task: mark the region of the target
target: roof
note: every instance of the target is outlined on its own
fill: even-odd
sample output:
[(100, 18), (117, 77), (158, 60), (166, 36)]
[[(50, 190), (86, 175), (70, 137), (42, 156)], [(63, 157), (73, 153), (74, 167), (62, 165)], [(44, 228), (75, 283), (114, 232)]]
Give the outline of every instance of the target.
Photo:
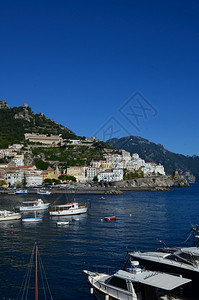
[(191, 282), (191, 279), (189, 279), (172, 275), (165, 273), (155, 272), (149, 271), (145, 271), (135, 274), (131, 273), (121, 270), (120, 270), (114, 275), (122, 278), (129, 279), (135, 282), (138, 282), (142, 284), (151, 286), (153, 287), (162, 289), (170, 291), (178, 287), (187, 283)]

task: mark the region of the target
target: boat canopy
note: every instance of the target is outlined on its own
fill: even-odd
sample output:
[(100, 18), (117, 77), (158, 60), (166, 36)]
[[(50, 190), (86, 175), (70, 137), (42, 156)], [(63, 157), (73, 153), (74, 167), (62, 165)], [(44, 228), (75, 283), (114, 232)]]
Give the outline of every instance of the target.
[(134, 282), (138, 282), (142, 284), (151, 286), (153, 287), (162, 289), (170, 291), (180, 286), (190, 282), (193, 280), (189, 279), (168, 274), (164, 273), (148, 271), (148, 275), (144, 272), (139, 273), (139, 276), (122, 270), (120, 270), (113, 276), (117, 276), (124, 279), (125, 277), (127, 280), (131, 280)]

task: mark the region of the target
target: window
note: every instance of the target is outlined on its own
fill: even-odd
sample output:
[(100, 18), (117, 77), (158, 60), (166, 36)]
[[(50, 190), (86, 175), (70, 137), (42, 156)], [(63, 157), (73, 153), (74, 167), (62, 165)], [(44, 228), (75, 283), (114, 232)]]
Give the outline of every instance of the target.
[(111, 285), (117, 287), (121, 289), (128, 290), (127, 287), (126, 280), (122, 279), (118, 277), (114, 277), (114, 276), (109, 280), (108, 285)]

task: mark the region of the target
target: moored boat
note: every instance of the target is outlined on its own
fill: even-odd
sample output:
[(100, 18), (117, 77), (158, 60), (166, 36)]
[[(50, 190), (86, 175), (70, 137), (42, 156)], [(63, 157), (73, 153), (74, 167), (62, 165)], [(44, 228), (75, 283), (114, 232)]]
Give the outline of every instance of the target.
[(172, 248), (166, 247), (164, 248), (160, 248), (153, 252), (141, 252), (137, 251), (133, 252), (129, 252), (129, 255), (134, 259), (139, 260), (141, 265), (148, 269), (150, 269), (154, 271), (158, 271), (167, 272), (192, 279), (191, 287), (193, 295), (198, 293), (199, 269), (199, 247), (174, 247)]
[(21, 215), (22, 214), (11, 211), (5, 210), (1, 210), (0, 213), (0, 221), (5, 221), (16, 220), (21, 219)]
[(20, 195), (24, 195), (28, 193), (28, 190), (26, 189), (18, 189), (20, 190), (16, 190), (15, 193), (16, 194)]
[(115, 221), (116, 220), (116, 216), (110, 216), (108, 217), (104, 217), (104, 220), (109, 221)]
[(69, 225), (69, 221), (65, 221), (67, 222), (57, 222), (56, 225), (59, 226), (64, 226)]
[(42, 221), (43, 218), (42, 217), (38, 217), (36, 214), (36, 210), (35, 212), (35, 216), (30, 218), (21, 218), (23, 224), (24, 223), (33, 223)]
[(16, 208), (16, 209), (20, 211), (30, 211), (41, 210), (48, 209), (48, 208), (50, 204), (51, 203), (43, 203), (45, 202), (41, 199), (37, 199), (33, 201), (25, 201), (21, 204), (23, 205)]
[(113, 299), (116, 300), (138, 300), (142, 299), (149, 300), (163, 299), (178, 300), (182, 299), (181, 292), (183, 291), (177, 289), (188, 283), (192, 281), (189, 279), (176, 276), (165, 273), (149, 271), (139, 267), (139, 261), (131, 261), (131, 267), (126, 269), (120, 270), (112, 275), (105, 273), (91, 272), (87, 270), (82, 271), (87, 275), (88, 282), (91, 286), (91, 293), (99, 300)]
[(41, 189), (37, 191), (37, 194), (42, 195), (49, 195), (52, 193), (48, 190)]
[(55, 205), (50, 208), (49, 213), (52, 216), (62, 216), (73, 215), (82, 214), (87, 212), (88, 207), (84, 205), (85, 206), (78, 206), (80, 205), (76, 202), (71, 202), (73, 203), (69, 203), (61, 205)]

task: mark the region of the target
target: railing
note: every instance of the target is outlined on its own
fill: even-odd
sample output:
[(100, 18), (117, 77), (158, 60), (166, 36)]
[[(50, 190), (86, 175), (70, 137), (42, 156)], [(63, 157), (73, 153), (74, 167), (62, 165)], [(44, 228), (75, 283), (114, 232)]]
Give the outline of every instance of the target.
[(108, 295), (112, 297), (115, 297), (119, 299), (126, 300), (137, 300), (137, 297), (134, 297), (130, 292), (123, 290), (120, 291), (119, 289), (113, 286), (108, 286), (102, 282), (96, 281), (96, 278), (90, 277), (90, 281), (94, 287), (95, 287), (101, 291), (103, 293)]

